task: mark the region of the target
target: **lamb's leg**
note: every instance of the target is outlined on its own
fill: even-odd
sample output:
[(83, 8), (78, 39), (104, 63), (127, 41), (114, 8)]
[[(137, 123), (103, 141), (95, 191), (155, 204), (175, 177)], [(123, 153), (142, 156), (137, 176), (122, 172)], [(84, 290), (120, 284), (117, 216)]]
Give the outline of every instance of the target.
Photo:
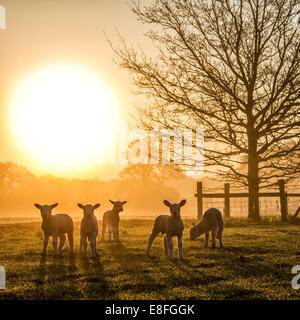
[(99, 256), (98, 255), (97, 248), (97, 238), (94, 239), (95, 253), (95, 257)]
[(182, 238), (182, 236), (181, 234), (178, 238), (178, 243), (179, 255), (180, 259), (184, 259), (183, 254)]
[(44, 239), (43, 248), (42, 255), (45, 256), (47, 251), (47, 248), (49, 240), (49, 235), (44, 233)]
[(165, 255), (168, 256), (169, 255), (168, 242), (166, 235), (165, 234), (163, 241), (164, 241), (164, 245)]
[(222, 237), (222, 233), (220, 233), (218, 239), (219, 237), (219, 242), (220, 248), (223, 248), (224, 247)]
[(87, 255), (87, 238), (85, 237), (83, 237), (81, 241), (82, 241), (83, 251), (83, 256), (86, 257)]
[(68, 238), (70, 253), (71, 255), (74, 254), (74, 248), (73, 241), (74, 243), (73, 236), (73, 232), (70, 232), (67, 234)]
[(218, 231), (214, 230), (212, 232), (212, 248), (216, 248), (216, 238), (217, 232)]
[(83, 240), (81, 236), (80, 239), (80, 245), (79, 252), (81, 256), (82, 254)]
[(62, 254), (62, 250), (64, 246), (66, 239), (66, 238), (65, 234), (60, 234), (59, 237), (60, 240), (58, 252), (60, 256)]
[(52, 243), (54, 250), (54, 254), (57, 255), (58, 255), (57, 240), (57, 235), (53, 235), (52, 238)]
[(145, 252), (148, 256), (150, 254), (150, 250), (153, 243), (153, 242), (157, 236), (159, 232), (152, 231), (152, 232), (149, 237), (148, 244)]
[(119, 241), (119, 222), (117, 222), (116, 229), (116, 240)]
[(117, 235), (116, 226), (114, 226), (112, 227), (113, 233), (112, 231), (114, 239), (116, 242), (117, 240)]
[(168, 235), (167, 234), (167, 238), (169, 247), (169, 256), (172, 261), (174, 260), (173, 249), (173, 245), (172, 236)]
[(111, 241), (112, 239), (113, 228), (112, 227), (109, 223), (108, 228), (109, 235), (108, 240)]
[(92, 257), (95, 258), (97, 256), (96, 247), (96, 241), (93, 237), (93, 239), (90, 239), (90, 244)]
[(208, 247), (209, 237), (209, 232), (206, 232), (205, 235), (205, 240), (204, 247), (207, 248)]

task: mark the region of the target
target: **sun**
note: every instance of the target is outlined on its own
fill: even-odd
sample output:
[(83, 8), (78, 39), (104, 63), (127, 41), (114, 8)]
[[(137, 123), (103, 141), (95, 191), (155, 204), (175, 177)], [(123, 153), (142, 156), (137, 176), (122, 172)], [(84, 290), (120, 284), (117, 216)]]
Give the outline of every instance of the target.
[(56, 172), (72, 171), (77, 170), (96, 161), (97, 156), (101, 155), (101, 149), (111, 141), (114, 141), (114, 135), (118, 121), (118, 104), (114, 92), (98, 75), (86, 69), (80, 67), (64, 65), (56, 65), (42, 70), (26, 78), (17, 89), (11, 105), (11, 127), (17, 143), (25, 154), (41, 168), (56, 170)]

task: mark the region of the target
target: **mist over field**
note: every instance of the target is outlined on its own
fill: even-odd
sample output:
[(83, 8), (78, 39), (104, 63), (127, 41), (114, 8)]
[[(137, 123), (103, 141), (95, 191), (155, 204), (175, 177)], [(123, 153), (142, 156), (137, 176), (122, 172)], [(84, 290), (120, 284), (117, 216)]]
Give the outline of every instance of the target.
[(122, 218), (134, 217), (154, 216), (163, 210), (165, 211), (162, 201), (165, 199), (176, 201), (181, 198), (185, 198), (189, 199), (185, 215), (196, 215), (195, 201), (194, 196), (195, 180), (186, 176), (172, 166), (161, 166), (133, 165), (126, 168), (120, 173), (118, 178), (104, 181), (100, 179), (88, 179), (90, 180), (60, 178), (49, 176), (36, 177), (27, 169), (12, 163), (2, 163), (0, 166), (0, 220), (3, 218), (23, 218), (27, 217), (40, 219), (40, 214), (33, 205), (35, 203), (49, 204), (58, 202), (59, 206), (55, 212), (66, 212), (71, 213), (74, 217), (81, 218), (82, 214), (76, 205), (78, 202), (87, 203), (101, 203), (101, 208), (99, 211), (103, 212), (111, 207), (109, 200), (120, 201), (127, 200), (128, 204), (126, 210), (122, 214)]
[[(172, 165), (130, 165), (120, 172), (118, 178), (109, 180), (93, 179), (71, 179), (48, 176), (37, 177), (24, 167), (11, 163), (0, 163), (0, 222), (18, 219), (21, 221), (25, 218), (34, 221), (40, 221), (40, 214), (33, 205), (35, 203), (50, 204), (58, 201), (59, 205), (54, 212), (66, 212), (71, 214), (76, 221), (82, 217), (82, 212), (77, 206), (77, 202), (88, 203), (100, 203), (101, 206), (97, 213), (98, 218), (102, 219), (102, 213), (111, 208), (110, 200), (127, 200), (126, 210), (122, 213), (122, 219), (135, 218), (152, 218), (167, 211), (163, 204), (163, 200), (178, 202), (182, 199), (187, 199), (187, 203), (182, 212), (182, 217), (197, 218), (197, 202), (195, 197), (197, 180), (184, 174)], [(276, 217), (280, 215), (280, 205), (279, 198), (262, 198), (260, 202), (262, 216)], [(248, 204), (245, 198), (231, 199), (231, 217), (246, 217)], [(215, 179), (204, 177), (201, 180), (204, 186), (204, 191), (223, 192), (223, 184)], [(213, 199), (204, 199), (204, 210), (212, 207), (216, 207), (223, 211), (224, 207), (224, 199), (217, 198)], [(288, 202), (289, 213), (293, 214), (298, 207), (298, 198), (291, 198)], [(296, 180), (287, 190), (293, 190), (297, 184)]]

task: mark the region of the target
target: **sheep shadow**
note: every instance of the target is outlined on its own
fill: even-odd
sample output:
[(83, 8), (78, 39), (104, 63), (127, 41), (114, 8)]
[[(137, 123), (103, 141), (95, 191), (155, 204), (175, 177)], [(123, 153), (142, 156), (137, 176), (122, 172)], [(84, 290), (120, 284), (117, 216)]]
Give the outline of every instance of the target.
[(122, 286), (123, 291), (127, 287), (131, 289), (136, 293), (148, 291), (152, 288), (153, 290), (157, 289), (155, 281), (149, 274), (151, 271), (145, 263), (145, 255), (143, 250), (138, 248), (129, 248), (125, 245), (123, 241), (117, 242), (112, 242), (107, 245), (106, 249), (109, 255), (113, 258), (114, 262), (112, 263), (117, 263), (119, 268), (119, 273), (123, 273), (130, 283), (130, 284)]
[(77, 270), (75, 261), (75, 257), (73, 255), (58, 257), (53, 256), (49, 255), (48, 257), (44, 256), (41, 256), (40, 261), (34, 282), (37, 290), (37, 299), (70, 299), (75, 296), (79, 295), (78, 287), (77, 274)]
[(95, 258), (81, 257), (79, 259), (81, 279), (81, 283), (83, 287), (82, 290), (82, 297), (89, 299), (106, 299), (110, 297), (115, 293), (111, 289), (109, 283), (106, 279), (104, 268), (99, 256)]
[[(204, 274), (197, 268), (195, 268), (193, 261), (195, 257), (188, 254), (188, 249), (183, 248), (184, 259), (179, 259), (177, 250), (174, 245), (174, 260), (172, 260), (167, 256), (165, 254), (163, 246), (163, 242), (159, 251), (155, 250), (156, 253), (151, 255), (147, 256), (147, 262), (151, 264), (152, 266), (156, 266), (159, 270), (158, 270), (161, 283), (166, 283), (165, 287), (169, 289), (181, 287), (189, 288), (193, 285), (205, 285), (210, 283), (215, 282), (221, 281), (225, 279), (224, 277), (216, 276), (212, 274)], [(173, 299), (177, 297), (168, 297)]]
[[(269, 278), (271, 273), (273, 277), (279, 279), (287, 279), (291, 269), (292, 265), (278, 262), (277, 264), (272, 262), (274, 255), (279, 257), (284, 253), (280, 249), (265, 247), (258, 247), (250, 246), (246, 247), (240, 246), (226, 246), (221, 249), (207, 249), (199, 247), (199, 251), (193, 257), (199, 259), (199, 263), (193, 267), (198, 268), (203, 270), (218, 267), (222, 270), (228, 279), (239, 277), (244, 279), (253, 277), (258, 278)], [(204, 261), (200, 262), (202, 258)], [(193, 249), (197, 249), (194, 246)]]

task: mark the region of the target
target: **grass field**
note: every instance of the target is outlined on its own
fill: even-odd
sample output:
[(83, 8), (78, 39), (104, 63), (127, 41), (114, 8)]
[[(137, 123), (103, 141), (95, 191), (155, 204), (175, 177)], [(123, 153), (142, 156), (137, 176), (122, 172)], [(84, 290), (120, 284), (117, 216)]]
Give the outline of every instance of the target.
[(230, 219), (225, 221), (224, 241), (225, 249), (203, 248), (204, 236), (194, 241), (188, 240), (188, 231), (192, 220), (185, 221), (184, 246), (185, 260), (172, 262), (164, 256), (162, 239), (160, 235), (154, 243), (150, 258), (143, 254), (152, 225), (152, 220), (121, 220), (120, 243), (98, 242), (99, 260), (81, 259), (78, 254), (79, 230), (79, 223), (76, 223), (75, 238), (76, 256), (71, 260), (66, 247), (62, 258), (54, 259), (52, 246), (49, 242), (48, 255), (45, 259), (41, 259), (42, 244), (40, 223), (28, 223), (0, 225), (0, 264), (6, 268), (7, 276), (7, 290), (0, 290), (0, 299), (300, 299), (300, 292), (291, 288), (291, 270), (294, 265), (300, 264), (300, 223), (265, 222), (255, 223), (240, 219)]

